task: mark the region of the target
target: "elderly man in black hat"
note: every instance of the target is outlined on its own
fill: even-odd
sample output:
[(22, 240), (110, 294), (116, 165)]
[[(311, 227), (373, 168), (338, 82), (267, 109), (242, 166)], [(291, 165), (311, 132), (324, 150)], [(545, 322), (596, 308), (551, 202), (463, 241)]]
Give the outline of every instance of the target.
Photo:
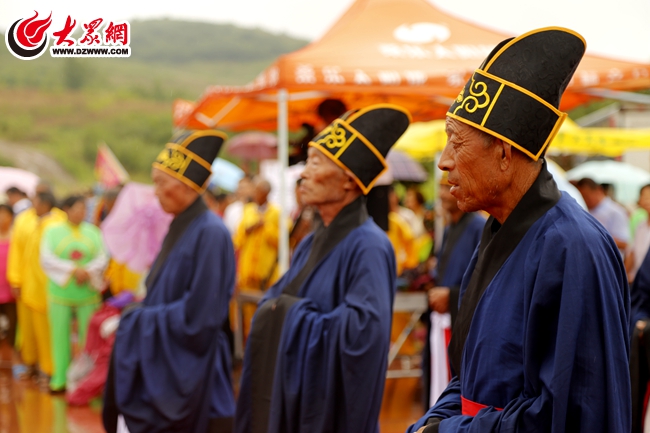
[(235, 427), (238, 433), (354, 432), (359, 433), (376, 433), (386, 373), (396, 275), (395, 255), (386, 234), (368, 217), (364, 198), (387, 167), (385, 158), (390, 148), (407, 128), (411, 118), (403, 108), (389, 105), (376, 105), (341, 116), (311, 141), (300, 189), (303, 202), (318, 209), (320, 217), (313, 234), (306, 237), (295, 251), (290, 269), (266, 294), (255, 315), (247, 347)]
[(448, 140), (438, 166), (447, 172), (452, 194), (463, 211), (485, 210), (490, 214), (477, 249), (462, 280), (458, 316), (453, 327), (449, 353), (454, 378), (433, 407), (408, 432), (626, 432), (630, 430), (630, 381), (628, 367), (629, 293), (623, 265), (615, 243), (606, 230), (568, 195), (559, 191), (545, 164), (544, 154), (566, 115), (558, 110), (561, 97), (586, 49), (584, 39), (573, 31), (560, 28), (544, 28), (499, 43), (473, 75), (447, 113), (446, 128)]
[(104, 412), (104, 424), (108, 432), (152, 433), (157, 432), (202, 432), (222, 433), (231, 432), (235, 406), (231, 378), (231, 360), (227, 331), (228, 306), (235, 280), (234, 252), (229, 233), (220, 219), (208, 210), (201, 196), (207, 185), (213, 163), (226, 136), (217, 130), (184, 132), (172, 139), (154, 162), (152, 173), (156, 194), (164, 211), (175, 215), (161, 249), (146, 280), (147, 294), (142, 304), (123, 315), (116, 336), (107, 385)]

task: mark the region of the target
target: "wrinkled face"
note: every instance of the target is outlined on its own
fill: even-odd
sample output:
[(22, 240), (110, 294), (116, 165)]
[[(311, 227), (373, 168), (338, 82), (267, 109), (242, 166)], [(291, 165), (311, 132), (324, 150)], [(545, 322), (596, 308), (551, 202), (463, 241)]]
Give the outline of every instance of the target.
[(458, 206), (456, 198), (451, 194), (451, 185), (439, 185), (439, 196), (441, 203), (442, 207), (446, 212), (453, 213), (458, 210)]
[(450, 190), (451, 195), (456, 198), (459, 209), (465, 212), (470, 212), (490, 208), (495, 202), (499, 194), (498, 186), (496, 181), (501, 173), (499, 156), (501, 151), (478, 130), (457, 120), (446, 118), (446, 124), (447, 142), (440, 159), (438, 166), (441, 170), (448, 171), (448, 181), (452, 186)]
[(198, 194), (190, 187), (179, 180), (158, 169), (152, 168), (152, 178), (155, 188), (155, 193), (164, 211), (173, 215), (177, 215), (184, 211), (194, 200)]
[(81, 200), (76, 202), (76, 203), (66, 210), (69, 222), (74, 225), (78, 225), (85, 220), (86, 213), (86, 207), (84, 202), (85, 201)]
[(346, 188), (350, 189), (352, 181), (342, 168), (337, 165), (319, 150), (311, 146), (308, 151), (308, 158), (304, 169), (301, 175), (300, 193), (303, 204), (315, 206), (324, 205), (341, 201), (345, 198)]

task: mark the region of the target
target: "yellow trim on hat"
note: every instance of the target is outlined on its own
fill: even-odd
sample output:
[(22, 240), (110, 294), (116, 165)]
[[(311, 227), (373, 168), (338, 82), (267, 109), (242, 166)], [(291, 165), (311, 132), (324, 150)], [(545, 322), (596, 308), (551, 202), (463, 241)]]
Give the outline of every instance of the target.
[(499, 97), (505, 85), (506, 84), (502, 83), (494, 96), (494, 97), (491, 104), (488, 108), (484, 117), (481, 123), (482, 127), (486, 122), (489, 117), (489, 116)]
[[(475, 74), (477, 73), (500, 83), (520, 92), (525, 94), (541, 103), (550, 109), (554, 112), (559, 116), (564, 113), (558, 109), (547, 101), (530, 91), (518, 85), (499, 77), (479, 69), (475, 70)], [(500, 93), (501, 89), (500, 90), (496, 93)]]
[[(223, 132), (219, 130), (212, 129), (210, 130), (198, 130), (193, 132), (184, 139), (179, 145), (186, 147), (192, 141), (197, 138), (208, 136), (212, 136), (221, 137), (224, 141), (228, 140), (228, 136)], [(182, 131), (175, 136), (182, 135)]]
[(585, 39), (578, 33), (572, 30), (566, 28), (554, 26), (537, 29), (530, 31), (513, 39), (507, 43), (493, 56), (483, 70), (487, 72), (494, 62), (503, 52), (509, 48), (514, 44), (527, 37), (533, 34), (554, 30), (563, 32), (571, 34), (579, 38), (583, 43), (586, 49), (587, 44)]
[[(388, 165), (384, 157), (368, 139), (355, 128), (351, 126), (351, 122), (367, 112), (383, 108), (387, 108), (404, 113), (411, 124), (412, 120), (412, 116), (406, 109), (400, 106), (386, 103), (387, 104), (377, 104), (365, 107), (355, 112), (345, 119), (339, 118), (335, 119), (329, 126), (322, 131), (319, 135), (326, 133), (331, 130), (333, 125), (340, 125), (353, 135), (340, 146), (340, 149), (334, 154), (327, 150), (320, 142), (324, 136), (319, 141), (309, 141), (308, 146), (316, 148), (324, 154), (341, 168), (349, 173), (361, 189), (364, 195), (367, 195), (379, 178), (386, 173), (388, 169)], [(379, 160), (384, 167), (380, 173), (366, 186), (360, 180), (353, 171), (338, 159), (340, 157), (357, 137)]]
[(534, 154), (512, 140), (490, 129), (447, 111), (446, 116), (462, 122), (468, 125), (478, 129), (504, 141), (510, 144), (524, 153), (536, 162), (541, 155), (555, 137), (567, 115), (566, 113), (561, 113), (561, 115), (556, 122), (554, 127), (548, 136), (544, 144), (540, 149), (537, 154)]
[(184, 176), (175, 171), (168, 168), (157, 162), (152, 163), (152, 167), (160, 170), (166, 173), (179, 180), (185, 184), (189, 186), (198, 193), (201, 194), (206, 191), (209, 175), (205, 182), (200, 186)]
[(332, 154), (328, 151), (321, 145), (315, 142), (310, 142), (309, 146), (317, 149), (353, 178), (362, 191), (365, 196), (372, 188), (379, 177), (387, 170), (386, 166), (377, 177), (366, 187), (352, 171), (342, 162)]
[(409, 111), (402, 107), (398, 105), (387, 103), (383, 103), (381, 104), (377, 104), (365, 107), (359, 110), (354, 113), (349, 117), (344, 120), (350, 123), (364, 113), (378, 109), (385, 108), (389, 108), (404, 113), (408, 117), (409, 123), (412, 123), (412, 117)]
[[(209, 171), (211, 172), (212, 168), (210, 164), (205, 160), (195, 153), (189, 150), (188, 148), (172, 142), (166, 144), (166, 149), (171, 149), (176, 150), (186, 155), (188, 159), (193, 160), (198, 163)], [(189, 164), (188, 162), (184, 168), (183, 173)]]

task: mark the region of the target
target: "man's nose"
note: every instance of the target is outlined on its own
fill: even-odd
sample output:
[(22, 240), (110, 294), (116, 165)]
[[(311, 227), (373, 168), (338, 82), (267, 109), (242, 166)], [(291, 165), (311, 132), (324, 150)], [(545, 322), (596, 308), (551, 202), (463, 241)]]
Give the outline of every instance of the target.
[(450, 171), (454, 169), (455, 163), (453, 157), (453, 149), (452, 151), (451, 146), (448, 142), (443, 150), (438, 163), (438, 169), (445, 171)]

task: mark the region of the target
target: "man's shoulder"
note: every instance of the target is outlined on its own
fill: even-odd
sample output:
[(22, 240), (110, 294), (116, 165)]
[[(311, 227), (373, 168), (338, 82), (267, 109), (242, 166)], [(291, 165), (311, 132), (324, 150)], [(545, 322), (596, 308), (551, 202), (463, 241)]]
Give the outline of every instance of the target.
[(353, 230), (348, 234), (347, 239), (355, 246), (362, 248), (382, 248), (393, 249), (387, 234), (370, 218)]
[(196, 227), (199, 233), (203, 234), (206, 233), (212, 233), (221, 236), (225, 236), (230, 240), (230, 233), (226, 227), (222, 219), (211, 211), (207, 210), (200, 215), (193, 221), (192, 225)]
[(613, 244), (611, 237), (607, 231), (595, 217), (581, 208), (574, 200), (564, 194), (556, 205), (547, 212), (539, 221), (540, 225), (539, 235), (551, 240), (552, 243), (558, 246), (564, 245), (571, 248), (588, 248), (595, 247), (600, 244)]

